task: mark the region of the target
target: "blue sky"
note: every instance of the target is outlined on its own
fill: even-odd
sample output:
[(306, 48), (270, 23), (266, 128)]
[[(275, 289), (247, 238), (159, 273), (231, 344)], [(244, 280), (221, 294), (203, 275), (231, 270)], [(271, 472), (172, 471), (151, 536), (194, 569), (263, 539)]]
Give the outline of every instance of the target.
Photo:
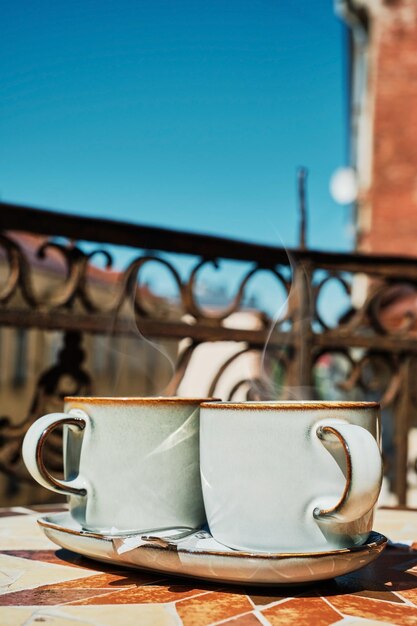
[(0, 81), (0, 193), (3, 200), (87, 215), (99, 215), (142, 223), (225, 235), (272, 244), (295, 246), (297, 230), (295, 172), (300, 163), (309, 167), (310, 247), (345, 250), (353, 245), (348, 229), (349, 211), (335, 204), (328, 192), (329, 178), (334, 170), (347, 162), (346, 45), (344, 28), (334, 14), (332, 0), (205, 0), (81, 0), (48, 0), (13, 2), (3, 0)]

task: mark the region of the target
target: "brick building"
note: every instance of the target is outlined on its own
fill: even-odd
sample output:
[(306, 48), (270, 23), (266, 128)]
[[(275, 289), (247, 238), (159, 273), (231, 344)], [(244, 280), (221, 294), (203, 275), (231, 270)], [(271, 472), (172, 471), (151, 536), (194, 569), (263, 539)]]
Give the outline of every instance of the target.
[(359, 192), (357, 206), (357, 246), (360, 251), (417, 256), (417, 0), (336, 0), (336, 10), (349, 27), (351, 160), (358, 173)]

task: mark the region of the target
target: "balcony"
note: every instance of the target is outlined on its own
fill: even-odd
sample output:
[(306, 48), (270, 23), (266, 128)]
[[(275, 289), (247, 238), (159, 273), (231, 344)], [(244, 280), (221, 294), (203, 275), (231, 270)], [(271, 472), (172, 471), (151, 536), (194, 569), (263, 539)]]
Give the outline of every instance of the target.
[[(54, 497), (37, 489), (24, 469), (20, 454), (22, 438), (31, 422), (44, 413), (62, 410), (64, 395), (212, 395), (226, 399), (343, 399), (380, 400), (383, 407), (383, 443), (387, 480), (400, 505), (414, 498), (416, 439), (417, 307), (417, 261), (411, 258), (341, 254), (266, 246), (228, 239), (98, 219), (83, 218), (4, 203), (0, 205), (0, 384), (1, 406), (0, 437), (0, 496), (3, 506)], [(221, 285), (223, 273), (233, 284), (233, 294), (204, 294), (202, 277), (215, 270)], [(60, 437), (58, 432), (49, 444), (48, 463), (53, 471), (60, 471)], [(146, 277), (160, 275), (169, 289), (158, 293)], [(249, 294), (256, 281), (267, 305)]]

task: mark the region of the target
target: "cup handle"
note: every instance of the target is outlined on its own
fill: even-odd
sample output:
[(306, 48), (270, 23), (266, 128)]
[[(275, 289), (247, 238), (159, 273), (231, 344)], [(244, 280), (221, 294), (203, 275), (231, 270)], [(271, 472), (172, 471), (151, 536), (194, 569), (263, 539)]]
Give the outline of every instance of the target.
[(76, 414), (54, 413), (46, 415), (36, 420), (30, 427), (25, 436), (22, 447), (22, 454), (24, 462), (31, 476), (40, 484), (48, 489), (63, 495), (69, 495), (86, 496), (86, 488), (77, 486), (80, 482), (78, 477), (72, 480), (66, 481), (61, 481), (57, 479), (50, 474), (45, 466), (43, 459), (43, 451), (44, 445), (48, 436), (57, 426), (66, 424), (83, 430), (85, 428), (87, 415), (78, 410)]
[(378, 498), (383, 475), (382, 459), (380, 449), (376, 440), (369, 431), (359, 425), (333, 420), (329, 420), (320, 424), (316, 430), (317, 436), (331, 453), (339, 451), (341, 446), (346, 458), (346, 483), (344, 491), (338, 503), (330, 508), (317, 506), (314, 510), (313, 514), (316, 520), (324, 522), (338, 522), (347, 523), (359, 519), (373, 508)]

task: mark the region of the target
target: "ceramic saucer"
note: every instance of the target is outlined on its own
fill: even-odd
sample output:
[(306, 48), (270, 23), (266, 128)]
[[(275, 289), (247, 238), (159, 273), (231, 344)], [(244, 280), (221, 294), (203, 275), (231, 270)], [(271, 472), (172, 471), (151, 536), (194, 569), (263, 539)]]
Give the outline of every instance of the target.
[[(332, 578), (343, 575), (363, 567), (374, 560), (383, 550), (387, 543), (386, 537), (376, 532), (371, 533), (367, 542), (361, 546), (326, 552), (285, 554), (248, 553), (228, 549), (215, 542), (208, 533), (200, 533), (190, 536), (191, 540), (176, 543), (160, 537), (153, 541), (145, 540), (138, 535), (128, 537), (120, 534), (104, 535), (85, 531), (72, 519), (69, 512), (46, 515), (37, 521), (47, 537), (61, 547), (97, 560), (124, 566), (157, 571), (169, 574), (192, 577), (226, 583), (235, 583), (267, 585), (284, 585), (309, 583)], [(209, 545), (210, 549), (202, 549), (203, 545)]]

